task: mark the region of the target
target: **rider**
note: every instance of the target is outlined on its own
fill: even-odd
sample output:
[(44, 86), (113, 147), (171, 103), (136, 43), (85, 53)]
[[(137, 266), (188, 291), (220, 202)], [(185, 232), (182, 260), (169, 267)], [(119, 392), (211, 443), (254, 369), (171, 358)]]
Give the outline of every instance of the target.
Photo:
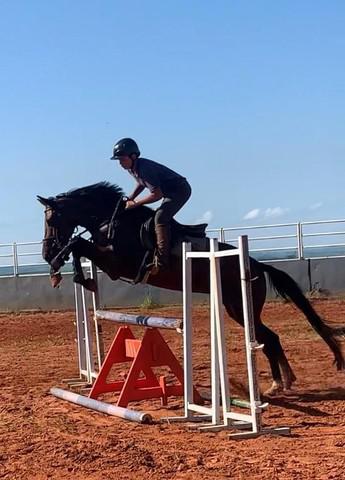
[[(185, 178), (167, 167), (154, 161), (140, 157), (140, 151), (136, 142), (130, 138), (122, 138), (114, 146), (112, 160), (119, 160), (121, 166), (131, 174), (136, 179), (136, 185), (133, 192), (128, 198), (126, 204), (126, 209), (131, 209), (143, 205), (153, 203), (159, 200), (163, 199), (163, 201), (155, 213), (154, 219), (155, 225), (155, 231), (157, 238), (157, 252), (154, 262), (154, 273), (169, 268), (170, 244), (170, 222), (173, 217), (182, 207), (187, 201), (191, 194), (191, 187)], [(145, 188), (149, 189), (150, 193), (142, 198), (135, 200), (137, 197)]]

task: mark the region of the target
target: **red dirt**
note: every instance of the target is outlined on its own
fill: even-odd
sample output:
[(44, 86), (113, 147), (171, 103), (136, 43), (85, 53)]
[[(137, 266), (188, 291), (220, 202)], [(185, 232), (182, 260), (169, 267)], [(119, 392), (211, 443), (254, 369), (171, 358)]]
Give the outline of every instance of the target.
[[(136, 479), (144, 476), (149, 479), (281, 479), (343, 479), (345, 463), (345, 403), (344, 372), (337, 372), (332, 364), (332, 356), (322, 340), (311, 330), (303, 316), (290, 305), (281, 303), (268, 303), (264, 310), (264, 321), (280, 335), (282, 343), (298, 379), (290, 396), (274, 400), (264, 415), (264, 425), (291, 426), (291, 437), (264, 437), (240, 441), (228, 440), (227, 432), (211, 433), (190, 432), (183, 424), (140, 425), (91, 411), (58, 399), (47, 394), (52, 386), (63, 386), (62, 379), (74, 377), (77, 372), (74, 338), (73, 313), (29, 313), (0, 315), (0, 479), (94, 479)], [(194, 308), (196, 385), (202, 388), (209, 387), (208, 368), (208, 310), (204, 307)], [(245, 384), (242, 330), (232, 322), (227, 322), (232, 393), (244, 395)], [(318, 300), (313, 302), (318, 312), (331, 323), (345, 323), (345, 302), (338, 300)], [(168, 408), (162, 409), (159, 400), (130, 404), (131, 407), (150, 412), (156, 418), (166, 415), (174, 416), (182, 413), (182, 398), (171, 398)], [(260, 352), (258, 362), (261, 390), (270, 386), (270, 374), (266, 360)], [(177, 356), (181, 359), (181, 337), (171, 332), (163, 332), (164, 336)], [(154, 315), (181, 316), (181, 308), (163, 308), (154, 310)], [(108, 345), (114, 331), (114, 326), (104, 323), (105, 337)]]

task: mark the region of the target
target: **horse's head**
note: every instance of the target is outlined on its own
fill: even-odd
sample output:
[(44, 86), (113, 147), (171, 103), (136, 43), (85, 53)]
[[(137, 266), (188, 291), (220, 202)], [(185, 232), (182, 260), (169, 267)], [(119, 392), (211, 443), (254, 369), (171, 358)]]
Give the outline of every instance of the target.
[[(42, 255), (45, 261), (50, 264), (67, 244), (69, 241), (77, 225), (75, 220), (66, 207), (66, 202), (64, 202), (62, 198), (54, 197), (45, 198), (40, 196), (37, 196), (38, 201), (45, 207), (45, 229), (42, 248)], [(55, 266), (51, 269), (57, 272), (59, 268)], [(62, 263), (60, 267), (64, 264)]]
[[(64, 264), (71, 252), (75, 255), (75, 241), (72, 235), (77, 227), (83, 227), (91, 234), (91, 238), (96, 246), (103, 248), (108, 246), (109, 240), (113, 245), (114, 256), (121, 259), (130, 257), (137, 269), (136, 263), (142, 258), (143, 248), (140, 242), (140, 230), (142, 223), (152, 215), (152, 210), (145, 206), (139, 207), (129, 211), (123, 210), (123, 193), (122, 189), (107, 182), (102, 182), (73, 190), (53, 197), (45, 198), (38, 196), (38, 201), (45, 206), (45, 231), (42, 250), (42, 256), (51, 266), (52, 283), (54, 287), (59, 283), (56, 279), (60, 269)], [(116, 229), (114, 241), (110, 240), (108, 234), (112, 229), (103, 228), (109, 222)]]
[(43, 241), (42, 254), (43, 258), (51, 265), (53, 273), (58, 271), (64, 263), (64, 247), (66, 247), (74, 232), (77, 226), (85, 227), (93, 236), (97, 232), (101, 224), (105, 221), (110, 218), (118, 202), (123, 196), (123, 191), (118, 186), (109, 184), (108, 182), (101, 182), (99, 183), (76, 189), (60, 194), (55, 197), (51, 197), (45, 198), (38, 195), (37, 199), (45, 208), (45, 232)]

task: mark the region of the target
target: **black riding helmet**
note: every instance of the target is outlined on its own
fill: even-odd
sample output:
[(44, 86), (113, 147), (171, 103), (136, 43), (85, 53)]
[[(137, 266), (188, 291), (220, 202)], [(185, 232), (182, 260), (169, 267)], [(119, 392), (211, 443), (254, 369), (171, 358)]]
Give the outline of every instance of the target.
[(122, 155), (126, 155), (131, 156), (132, 154), (136, 154), (139, 158), (140, 154), (140, 151), (137, 144), (133, 139), (129, 138), (123, 138), (118, 141), (115, 145), (113, 149), (113, 155), (110, 159), (118, 159), (118, 157)]

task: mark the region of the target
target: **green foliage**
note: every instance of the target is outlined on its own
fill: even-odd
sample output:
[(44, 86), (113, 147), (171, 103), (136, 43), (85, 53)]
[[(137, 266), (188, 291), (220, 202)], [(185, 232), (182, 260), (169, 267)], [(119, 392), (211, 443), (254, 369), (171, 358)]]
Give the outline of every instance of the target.
[(148, 291), (145, 295), (143, 300), (141, 304), (140, 303), (140, 308), (147, 309), (156, 309), (161, 307), (162, 305), (159, 304), (154, 301), (153, 299), (150, 291)]

